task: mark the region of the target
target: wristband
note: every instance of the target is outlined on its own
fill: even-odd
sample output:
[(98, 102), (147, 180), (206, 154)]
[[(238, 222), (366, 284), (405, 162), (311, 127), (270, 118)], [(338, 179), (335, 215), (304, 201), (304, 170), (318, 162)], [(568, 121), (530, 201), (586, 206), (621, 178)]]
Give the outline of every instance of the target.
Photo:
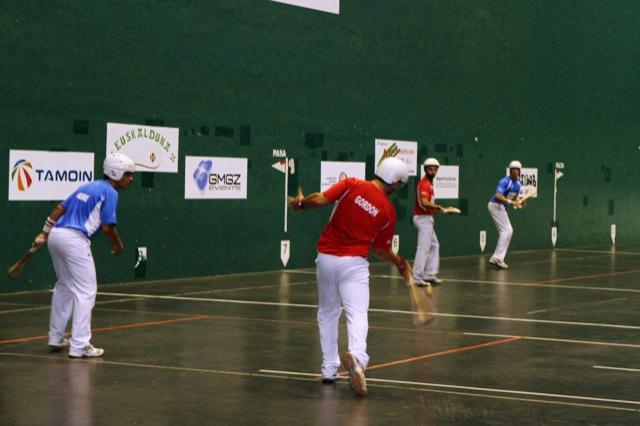
[(49, 217), (48, 216), (43, 226), (42, 232), (49, 234), (49, 233), (54, 225), (55, 225), (56, 221), (53, 220)]

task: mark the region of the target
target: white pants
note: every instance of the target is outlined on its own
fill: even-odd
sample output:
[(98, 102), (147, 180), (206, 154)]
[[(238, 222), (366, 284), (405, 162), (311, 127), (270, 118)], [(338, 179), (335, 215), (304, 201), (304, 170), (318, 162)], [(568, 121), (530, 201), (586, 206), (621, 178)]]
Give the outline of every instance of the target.
[(338, 256), (319, 253), (316, 262), (316, 273), (318, 285), (318, 311), (317, 316), (322, 354), (322, 374), (326, 377), (330, 377), (336, 374), (340, 366), (340, 359), (338, 345), (339, 320), (341, 313), (341, 304), (344, 309), (347, 321), (348, 343), (348, 350), (359, 362), (365, 369), (370, 359), (367, 353), (368, 315), (369, 299), (369, 264), (367, 260), (358, 256)]
[(91, 316), (97, 292), (97, 283), (95, 267), (91, 251), (91, 241), (79, 231), (66, 228), (52, 228), (48, 240), (48, 248), (51, 256), (57, 279), (53, 292), (49, 331), (49, 343), (58, 343), (62, 341), (67, 324), (72, 317), (71, 351), (77, 352), (88, 345), (91, 339)]
[(434, 217), (431, 215), (413, 215), (413, 222), (417, 229), (418, 233), (418, 239), (416, 252), (413, 264), (413, 279), (417, 282), (423, 279), (429, 279), (436, 278), (439, 271), (439, 242), (434, 229)]
[(493, 256), (495, 258), (504, 261), (513, 232), (513, 229), (510, 222), (505, 206), (500, 203), (488, 202), (488, 210), (494, 222), (499, 235), (498, 241)]

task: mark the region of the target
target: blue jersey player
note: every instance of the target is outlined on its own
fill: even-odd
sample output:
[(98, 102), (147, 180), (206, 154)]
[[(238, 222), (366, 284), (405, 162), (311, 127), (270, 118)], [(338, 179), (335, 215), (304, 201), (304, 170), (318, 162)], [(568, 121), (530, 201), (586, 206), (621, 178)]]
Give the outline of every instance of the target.
[(507, 269), (508, 265), (504, 262), (513, 231), (507, 212), (506, 207), (510, 205), (517, 207), (522, 207), (521, 203), (518, 198), (521, 186), (519, 179), (522, 167), (520, 161), (512, 161), (509, 165), (509, 175), (501, 179), (494, 195), (488, 204), (488, 210), (494, 222), (499, 235), (498, 241), (494, 253), (488, 261), (502, 269)]
[[(91, 238), (102, 231), (112, 244), (111, 254), (122, 252), (124, 247), (116, 228), (116, 213), (118, 198), (118, 190), (125, 190), (132, 184), (135, 163), (123, 154), (115, 153), (109, 155), (104, 161), (104, 178), (81, 186), (65, 200), (56, 206), (46, 221), (42, 231), (36, 236), (35, 244), (39, 247), (47, 243), (57, 279), (53, 291), (48, 343), (52, 350), (61, 350), (69, 345), (69, 357), (74, 358), (101, 357), (104, 353), (103, 349), (94, 347), (91, 343), (91, 316), (97, 292), (97, 278), (91, 250)], [(70, 341), (63, 336), (70, 318), (73, 321)]]

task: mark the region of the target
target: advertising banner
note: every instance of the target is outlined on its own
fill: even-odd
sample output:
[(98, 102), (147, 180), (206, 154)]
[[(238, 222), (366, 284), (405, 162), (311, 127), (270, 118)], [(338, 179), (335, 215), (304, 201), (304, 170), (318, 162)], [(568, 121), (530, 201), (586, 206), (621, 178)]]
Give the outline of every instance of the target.
[(8, 197), (9, 201), (18, 200), (53, 200), (57, 201), (65, 199), (80, 186), (94, 180), (94, 154), (81, 152), (61, 152), (18, 150), (10, 150), (9, 157), (9, 186)]
[(247, 199), (247, 178), (248, 162), (246, 158), (212, 157), (207, 157), (185, 156), (185, 199)]
[[(434, 197), (439, 200), (446, 199), (459, 199), (459, 166), (445, 165), (439, 166), (439, 169), (433, 183), (434, 191)], [(424, 171), (422, 171), (422, 175), (424, 175)]]
[(365, 168), (366, 164), (363, 162), (355, 162), (323, 161), (321, 164), (321, 183), (320, 192), (324, 191), (334, 184), (348, 177), (353, 177), (361, 179), (365, 179)]
[(375, 166), (376, 170), (382, 160), (388, 157), (396, 157), (403, 160), (407, 165), (409, 169), (409, 176), (417, 176), (417, 154), (418, 146), (417, 142), (392, 140), (376, 139), (375, 142)]
[[(528, 193), (532, 188), (538, 189), (537, 185), (538, 177), (538, 168), (529, 168), (523, 167), (521, 170), (521, 174), (519, 179), (521, 186), (519, 197), (521, 197)], [(506, 175), (509, 175), (509, 167), (506, 170)], [(537, 193), (531, 197), (532, 198), (537, 198)]]
[(337, 14), (339, 14), (340, 8), (340, 0), (271, 0), (276, 2), (281, 3), (298, 6), (321, 11)]
[(145, 172), (159, 172), (178, 173), (178, 167), (179, 129), (177, 128), (114, 123), (107, 123), (107, 135), (106, 150), (107, 154), (118, 152), (130, 157), (136, 164), (136, 171)]
[[(441, 165), (435, 178), (433, 183), (434, 191), (434, 199), (459, 199), (459, 166), (445, 165)], [(420, 177), (423, 178), (425, 174), (424, 167), (421, 166)]]

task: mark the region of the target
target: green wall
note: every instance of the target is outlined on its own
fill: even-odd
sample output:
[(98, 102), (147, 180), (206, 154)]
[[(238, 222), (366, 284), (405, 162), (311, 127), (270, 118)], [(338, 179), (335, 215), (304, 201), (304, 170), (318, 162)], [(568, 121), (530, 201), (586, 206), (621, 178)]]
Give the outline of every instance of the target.
[[(343, 0), (339, 16), (262, 0), (170, 1), (8, 1), (4, 2), (0, 16), (1, 33), (0, 88), (1, 151), (0, 213), (4, 240), (0, 253), (6, 267), (23, 253), (55, 202), (7, 202), (9, 149), (95, 151), (97, 172), (105, 152), (106, 122), (161, 124), (180, 128), (180, 173), (154, 175), (151, 189), (139, 173), (132, 189), (120, 195), (119, 228), (128, 251), (111, 258), (104, 237), (95, 239), (94, 251), (100, 283), (280, 269), (280, 239), (292, 240), (290, 267), (312, 267), (316, 240), (329, 214), (329, 209), (290, 216), (288, 234), (283, 234), (282, 174), (272, 169), (272, 149), (279, 147), (298, 160), (295, 180), (308, 192), (318, 190), (320, 160), (367, 161), (367, 175), (372, 175), (374, 138), (418, 141), (420, 159), (433, 154), (445, 164), (460, 164), (462, 217), (438, 217), (437, 226), (442, 256), (479, 253), (479, 229), (488, 230), (487, 252), (493, 248), (497, 236), (485, 206), (510, 159), (539, 169), (539, 196), (525, 210), (511, 214), (515, 231), (511, 250), (549, 248), (553, 192), (552, 164), (563, 160), (566, 174), (559, 182), (559, 247), (609, 243), (609, 224), (617, 223), (619, 244), (639, 241), (637, 212), (640, 149), (640, 4), (636, 1), (556, 1)], [(248, 157), (249, 161), (248, 200), (184, 201), (184, 155)], [(55, 279), (47, 252), (40, 252), (18, 281), (0, 280), (0, 292), (49, 288)], [(402, 255), (413, 258), (416, 237), (411, 221), (414, 181), (395, 198)], [(150, 254), (144, 278), (134, 278), (135, 246), (147, 246)]]

